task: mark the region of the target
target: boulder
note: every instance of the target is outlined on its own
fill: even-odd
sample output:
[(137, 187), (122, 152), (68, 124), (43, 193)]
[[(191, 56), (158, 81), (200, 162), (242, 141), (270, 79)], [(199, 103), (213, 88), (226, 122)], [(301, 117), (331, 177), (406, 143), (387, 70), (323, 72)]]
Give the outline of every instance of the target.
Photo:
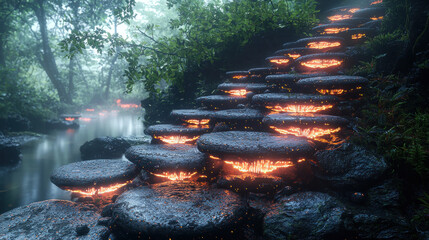
[(63, 200), (48, 200), (32, 203), (26, 206), (19, 207), (0, 215), (0, 239), (53, 239), (74, 240), (78, 239), (105, 240), (109, 235), (109, 229), (104, 226), (96, 225), (100, 215), (97, 208), (92, 205), (85, 205)]
[(338, 189), (344, 189), (357, 190), (366, 189), (375, 183), (383, 174), (387, 169), (387, 165), (383, 158), (373, 154), (362, 147), (349, 143), (345, 143), (343, 146), (337, 149), (328, 151), (323, 151), (316, 153), (316, 159), (318, 163), (318, 167), (315, 172), (316, 177), (324, 181), (331, 186)]
[(302, 192), (280, 198), (270, 211), (266, 215), (264, 219), (264, 236), (268, 239), (336, 239), (342, 237), (343, 219), (343, 215), (345, 211), (345, 207), (335, 198), (327, 194), (318, 192)]
[(20, 148), (20, 144), (19, 144), (12, 139), (6, 137), (0, 136), (0, 165), (13, 165), (19, 162), (20, 160), (20, 155), (21, 153)]
[(100, 137), (86, 142), (80, 147), (81, 157), (83, 160), (96, 159), (109, 159), (120, 158), (125, 151), (132, 145), (124, 139), (120, 138), (104, 137)]

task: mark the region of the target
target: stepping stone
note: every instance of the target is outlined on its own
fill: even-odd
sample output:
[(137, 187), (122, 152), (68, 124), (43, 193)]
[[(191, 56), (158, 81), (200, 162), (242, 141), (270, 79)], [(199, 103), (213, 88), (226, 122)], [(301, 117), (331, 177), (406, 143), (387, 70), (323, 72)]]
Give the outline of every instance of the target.
[(386, 9), (381, 7), (373, 7), (369, 8), (365, 8), (355, 12), (354, 16), (360, 18), (364, 18), (374, 20), (382, 20), (384, 17), (386, 13)]
[(197, 109), (181, 109), (179, 110), (173, 110), (170, 114), (171, 117), (177, 121), (178, 121), (191, 125), (200, 126), (209, 124), (211, 119), (212, 119), (214, 112), (214, 111), (201, 110)]
[(113, 230), (128, 238), (127, 239), (133, 238), (152, 239), (198, 239), (202, 237), (219, 238), (232, 237), (231, 235), (236, 232), (236, 228), (240, 225), (246, 214), (245, 204), (239, 196), (226, 190), (212, 188), (206, 184), (200, 183), (192, 183), (184, 181), (169, 182), (136, 188), (126, 192), (118, 197), (113, 208), (113, 215), (114, 223), (118, 228)]
[(232, 82), (244, 82), (248, 80), (249, 78), (249, 72), (247, 71), (230, 71), (225, 73), (227, 78)]
[(358, 44), (360, 44), (367, 40), (368, 38), (372, 38), (375, 34), (375, 30), (372, 28), (352, 28), (354, 29), (350, 29), (342, 34), (343, 36), (349, 44), (353, 45)]
[(68, 164), (60, 167), (54, 170), (50, 178), (51, 182), (61, 189), (86, 195), (102, 194), (105, 193), (112, 192), (127, 184), (137, 176), (139, 172), (138, 167), (132, 163), (126, 160), (113, 160), (99, 159), (97, 160), (82, 161)]
[(193, 143), (202, 134), (210, 132), (212, 130), (208, 127), (187, 127), (182, 125), (162, 124), (153, 125), (145, 129), (145, 133), (152, 136), (155, 139), (168, 144), (178, 144)]
[(291, 91), (296, 90), (296, 83), (297, 81), (305, 78), (309, 78), (323, 76), (327, 76), (327, 74), (325, 73), (314, 73), (312, 74), (288, 74), (270, 75), (266, 77), (266, 81), (271, 90), (272, 89), (276, 91), (293, 92)]
[(206, 159), (205, 154), (200, 152), (195, 146), (191, 145), (178, 144), (162, 145), (156, 144), (158, 145), (142, 145), (134, 146), (128, 149), (125, 154), (126, 158), (148, 172), (155, 176), (171, 180), (183, 180), (193, 178), (198, 178), (206, 164)]
[[(0, 239), (62, 239), (66, 240), (79, 239), (107, 239), (110, 232), (108, 228), (97, 224), (99, 218), (101, 217), (98, 209), (91, 204), (81, 204), (69, 201), (61, 200), (45, 200), (47, 201), (35, 202), (28, 205), (19, 207), (0, 215)], [(78, 237), (77, 229), (81, 226), (86, 226), (88, 232), (84, 235)]]
[(286, 158), (296, 161), (304, 157), (313, 155), (314, 151), (313, 143), (305, 138), (302, 138), (288, 135), (288, 136), (262, 132), (229, 131), (227, 131), (229, 132), (217, 132), (203, 135), (197, 142), (197, 146), (200, 151), (222, 158), (226, 158), (230, 157), (234, 158), (239, 157), (255, 159), (268, 158), (272, 159), (277, 158), (285, 159)]
[(286, 56), (273, 56), (265, 59), (272, 67), (277, 68), (284, 70), (286, 70), (290, 68), (292, 61), (292, 60), (290, 57)]
[(351, 28), (355, 28), (360, 27), (360, 26), (368, 21), (369, 20), (365, 18), (361, 18), (353, 17), (354, 18), (346, 19), (334, 22), (337, 24), (342, 24), (347, 25)]
[(239, 97), (224, 95), (211, 95), (209, 96), (203, 96), (196, 99), (197, 104), (208, 109), (214, 110), (218, 110), (235, 108), (240, 104), (247, 104), (249, 101), (249, 99), (245, 97)]
[(247, 130), (252, 129), (254, 130), (262, 128), (262, 120), (264, 116), (259, 110), (246, 108), (244, 109), (231, 109), (227, 110), (217, 111), (214, 116), (214, 121), (218, 123), (221, 122), (226, 123), (231, 129), (242, 130)]
[(334, 96), (324, 95), (304, 94), (278, 93), (269, 93), (265, 94), (258, 94), (252, 97), (252, 104), (263, 107), (273, 112), (308, 112), (312, 113), (329, 111), (339, 102), (338, 98)]
[(328, 135), (339, 133), (341, 131), (347, 126), (348, 120), (341, 117), (336, 116), (326, 115), (307, 113), (302, 114), (302, 113), (282, 113), (278, 114), (272, 114), (268, 115), (263, 119), (263, 123), (269, 127), (274, 131), (281, 134), (289, 134), (297, 136), (301, 136), (306, 137), (312, 139), (316, 139), (323, 136)]
[(344, 65), (346, 59), (346, 55), (342, 53), (321, 53), (319, 54), (315, 54), (303, 56), (297, 59), (295, 63), (295, 69), (299, 72), (312, 72), (316, 71), (323, 72), (338, 72)]
[(323, 36), (319, 37), (315, 37), (305, 38), (296, 41), (297, 46), (303, 47), (320, 50), (322, 52), (335, 51), (339, 51), (343, 49), (344, 47), (344, 39), (340, 37), (328, 36)]
[(302, 56), (312, 54), (318, 53), (322, 52), (318, 49), (315, 49), (303, 47), (297, 47), (295, 48), (290, 48), (279, 50), (274, 53), (276, 55), (281, 55), (289, 57), (294, 60)]
[(353, 14), (357, 11), (361, 9), (360, 8), (355, 6), (340, 6), (342, 7), (337, 7), (329, 10), (326, 12), (330, 15), (341, 14)]
[(324, 24), (313, 28), (312, 31), (317, 34), (324, 35), (333, 35), (338, 34), (345, 31), (349, 30), (349, 29), (354, 27), (348, 24), (338, 23), (332, 23), (330, 24)]
[(328, 76), (309, 78), (299, 80), (296, 84), (300, 87), (308, 92), (313, 93), (318, 93), (326, 95), (335, 95), (342, 98), (349, 99), (354, 99), (359, 98), (363, 96), (363, 91), (364, 87), (368, 84), (368, 79), (362, 77), (354, 76), (347, 76), (341, 75), (339, 76)]
[(250, 92), (255, 93), (255, 94), (264, 92), (267, 88), (266, 84), (260, 83), (223, 83), (219, 85), (218, 84), (218, 89), (224, 92), (233, 96), (245, 96)]
[(262, 68), (252, 68), (248, 70), (250, 76), (250, 80), (253, 82), (264, 82), (266, 76), (268, 75), (277, 73), (278, 72), (274, 69), (270, 67), (264, 67)]
[(376, 30), (380, 29), (380, 28), (382, 24), (382, 20), (372, 20), (368, 22), (361, 25), (360, 28), (368, 28)]

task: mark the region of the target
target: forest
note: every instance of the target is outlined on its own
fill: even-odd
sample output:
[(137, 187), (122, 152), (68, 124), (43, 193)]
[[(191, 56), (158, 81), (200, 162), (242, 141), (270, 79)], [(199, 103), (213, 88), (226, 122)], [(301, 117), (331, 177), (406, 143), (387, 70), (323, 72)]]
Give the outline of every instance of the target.
[[(161, 183), (160, 188), (175, 191), (179, 188), (188, 189), (189, 185), (165, 186), (161, 178), (188, 180), (197, 173), (209, 183), (238, 193), (249, 208), (240, 226), (252, 226), (249, 233), (238, 226), (225, 236), (242, 239), (347, 239), (427, 239), (429, 235), (429, 50), (429, 2), (421, 0), (171, 0), (0, 0), (0, 158), (0, 199), (15, 187), (8, 174), (18, 171), (15, 176), (20, 178), (29, 171), (25, 162), (29, 155), (40, 156), (24, 144), (20, 136), (48, 140), (51, 148), (46, 156), (54, 162), (48, 169), (53, 171), (61, 165), (91, 159), (127, 159), (147, 171), (148, 179), (140, 172), (129, 191), (108, 200), (90, 195), (91, 201), (100, 211), (110, 204), (123, 201), (136, 189)], [(307, 162), (305, 167), (283, 177), (282, 182), (258, 183), (257, 176), (243, 194), (242, 182), (228, 178), (226, 166), (257, 174), (245, 164), (263, 162), (277, 151), (271, 140), (256, 142), (262, 132), (305, 138), (311, 142), (314, 152), (304, 143), (293, 150), (299, 140), (294, 139), (279, 151), (290, 160), (262, 165), (273, 169), (260, 171), (265, 173)], [(172, 143), (197, 149), (209, 159), (224, 162), (218, 175), (212, 177), (205, 166), (192, 173), (166, 173), (145, 162), (160, 161), (144, 154), (167, 155), (162, 148)], [(0, 214), (27, 203), (53, 198), (70, 199), (69, 195), (53, 191), (45, 165), (38, 163), (42, 174), (36, 178), (44, 185), (39, 196), (27, 198), (15, 192), (0, 202)], [(319, 119), (316, 111), (301, 112), (299, 107), (290, 112), (279, 106), (267, 106), (272, 102), (290, 101), (292, 95), (295, 100), (313, 104), (332, 103)], [(280, 128), (295, 115), (293, 124), (311, 125), (323, 120), (322, 128), (331, 125), (339, 126), (322, 133)], [(109, 224), (122, 224), (129, 237), (165, 236), (159, 228), (145, 236), (126, 223), (109, 220)], [(195, 163), (176, 163), (173, 157), (182, 155), (194, 159), (177, 148), (165, 161), (175, 162), (157, 166), (181, 169)], [(289, 209), (287, 203), (302, 198), (299, 207), (323, 205), (324, 209), (310, 216), (302, 209)], [(311, 44), (302, 44), (322, 38), (324, 47), (332, 41), (341, 46), (334, 50), (309, 49)], [(348, 86), (354, 81), (362, 85), (341, 89), (336, 81), (327, 90), (314, 87), (333, 78)], [(220, 103), (232, 89), (247, 84), (239, 98)], [(17, 159), (10, 167), (8, 147), (11, 142), (23, 149), (16, 151)], [(273, 192), (257, 195), (251, 186), (277, 185)], [(305, 222), (321, 223), (330, 216), (329, 229), (318, 226), (306, 230)], [(116, 203), (119, 219), (134, 210)], [(312, 65), (336, 62), (340, 67), (322, 66), (320, 71), (310, 72)], [(208, 234), (186, 230), (178, 239)], [(279, 226), (295, 224), (302, 228), (279, 230)], [(339, 15), (329, 16), (335, 12), (344, 13), (343, 8), (350, 12), (337, 22)], [(62, 146), (53, 144), (58, 136), (66, 141)], [(290, 53), (291, 49), (303, 54), (294, 59)], [(289, 210), (302, 214), (287, 219)], [(5, 231), (0, 215), (0, 239)], [(307, 156), (298, 158), (288, 151), (295, 151)], [(50, 181), (64, 190), (52, 174)], [(321, 58), (304, 63), (308, 56)], [(255, 150), (252, 157), (243, 153)], [(80, 129), (74, 118), (80, 118)], [(222, 159), (227, 156), (239, 160)], [(69, 143), (70, 149), (61, 148)], [(115, 229), (113, 235), (123, 231)]]

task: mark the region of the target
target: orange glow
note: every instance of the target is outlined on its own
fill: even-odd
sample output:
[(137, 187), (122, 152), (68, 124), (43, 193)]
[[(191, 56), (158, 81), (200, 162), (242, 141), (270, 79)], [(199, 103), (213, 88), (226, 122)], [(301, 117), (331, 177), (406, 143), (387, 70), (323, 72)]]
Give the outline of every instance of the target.
[(119, 107), (124, 108), (137, 108), (140, 106), (136, 104), (118, 104)]
[(239, 90), (234, 90), (224, 91), (227, 93), (233, 96), (238, 96), (242, 97), (246, 95), (246, 94), (250, 92), (245, 89), (237, 89)]
[(289, 62), (289, 59), (271, 59), (270, 62), (271, 63), (279, 65), (286, 64)]
[(280, 112), (293, 113), (303, 112), (312, 113), (318, 112), (329, 109), (333, 107), (333, 105), (324, 105), (320, 106), (308, 105), (288, 105), (283, 107), (278, 105), (274, 106), (266, 106), (266, 108), (276, 113)]
[(241, 161), (239, 162), (229, 161), (225, 161), (223, 162), (229, 165), (232, 165), (233, 168), (236, 169), (241, 172), (248, 173), (259, 173), (257, 174), (264, 173), (269, 173), (274, 171), (280, 168), (286, 168), (290, 167), (294, 165), (293, 162), (289, 161), (278, 161), (274, 162), (269, 160), (257, 160), (259, 161), (249, 162), (245, 162)]
[(381, 20), (385, 17), (381, 16), (379, 17), (375, 17), (369, 18), (372, 20)]
[(320, 42), (311, 42), (307, 44), (308, 48), (317, 49), (323, 49), (336, 47), (341, 46), (341, 43), (339, 42), (330, 42), (322, 41)]
[(307, 160), (305, 159), (299, 159), (297, 162), (299, 163), (304, 162)]
[(78, 119), (81, 121), (88, 122), (92, 121), (91, 120), (91, 118), (84, 118), (82, 117)]
[(343, 94), (345, 90), (343, 89), (316, 89), (316, 91), (322, 94), (336, 95), (340, 95)]
[(200, 137), (198, 136), (194, 137), (180, 136), (154, 136), (155, 139), (158, 139), (165, 143), (170, 144), (185, 144), (189, 142), (192, 142), (198, 139)]
[(349, 30), (349, 28), (326, 28), (322, 34), (339, 34), (337, 33), (343, 32)]
[(98, 195), (106, 193), (113, 192), (126, 185), (132, 181), (127, 181), (127, 182), (119, 184), (115, 184), (107, 187), (91, 188), (90, 188), (83, 190), (72, 190), (66, 189), (66, 190), (74, 193), (78, 193), (84, 195), (89, 195), (87, 196), (94, 195)]
[(248, 76), (242, 75), (235, 75), (231, 78), (236, 79), (246, 78)]
[(287, 55), (293, 59), (296, 59), (300, 57), (302, 55), (298, 54), (289, 54)]
[(359, 10), (361, 9), (359, 8), (354, 8), (347, 10), (351, 13), (354, 13)]
[(338, 21), (342, 20), (349, 19), (353, 16), (351, 15), (343, 15), (337, 14), (339, 15), (334, 15), (327, 18), (331, 21)]
[(176, 173), (171, 173), (163, 172), (162, 174), (158, 174), (152, 173), (154, 175), (158, 177), (168, 178), (169, 180), (174, 181), (180, 181), (184, 180), (189, 179), (196, 174), (198, 173), (196, 172), (192, 173), (180, 172), (178, 174)]
[(215, 160), (221, 160), (221, 158), (211, 155), (209, 155), (209, 157)]
[(90, 112), (94, 112), (94, 109), (86, 109), (86, 111)]
[(184, 119), (186, 120), (182, 120), (185, 122), (192, 125), (207, 125), (210, 121), (210, 119), (199, 119), (201, 120), (195, 119)]
[(367, 36), (365, 35), (367, 34), (363, 34), (359, 33), (360, 34), (353, 34), (351, 37), (351, 39), (356, 40), (356, 39), (360, 39)]
[(286, 129), (279, 128), (272, 126), (269, 127), (271, 128), (277, 132), (283, 134), (289, 134), (297, 136), (301, 136), (306, 137), (312, 139), (326, 135), (336, 133), (340, 131), (341, 129), (340, 127), (333, 129), (312, 128), (307, 128), (303, 129), (298, 127), (290, 127)]
[(105, 113), (101, 112), (97, 114), (100, 116), (105, 116)]
[(341, 65), (343, 61), (335, 59), (315, 59), (306, 62), (302, 62), (301, 65), (309, 68), (316, 69), (325, 69), (331, 67), (339, 66)]
[(118, 104), (122, 103), (121, 102), (121, 99), (117, 99), (116, 102)]
[(374, 5), (379, 4), (383, 2), (383, 0), (377, 0), (373, 2), (369, 5)]
[(73, 121), (76, 119), (72, 117), (66, 117), (65, 120), (68, 121)]

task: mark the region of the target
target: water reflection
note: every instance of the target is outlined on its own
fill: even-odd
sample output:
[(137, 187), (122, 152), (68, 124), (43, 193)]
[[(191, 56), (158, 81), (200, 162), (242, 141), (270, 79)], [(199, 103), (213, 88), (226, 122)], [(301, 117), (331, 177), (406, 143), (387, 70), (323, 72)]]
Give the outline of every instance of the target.
[(81, 127), (75, 130), (72, 129), (59, 131), (52, 131), (49, 135), (38, 141), (22, 147), (22, 163), (15, 170), (8, 172), (0, 173), (0, 213), (2, 213), (16, 207), (28, 204), (32, 202), (50, 199), (70, 199), (70, 193), (61, 190), (51, 183), (49, 179), (51, 172), (56, 168), (62, 165), (73, 162), (80, 161), (80, 153), (79, 148), (83, 143), (96, 137), (105, 136), (110, 136), (114, 137), (121, 136), (143, 135), (143, 125), (138, 116), (134, 115), (113, 112), (104, 116), (93, 118), (89, 121), (80, 121)]

